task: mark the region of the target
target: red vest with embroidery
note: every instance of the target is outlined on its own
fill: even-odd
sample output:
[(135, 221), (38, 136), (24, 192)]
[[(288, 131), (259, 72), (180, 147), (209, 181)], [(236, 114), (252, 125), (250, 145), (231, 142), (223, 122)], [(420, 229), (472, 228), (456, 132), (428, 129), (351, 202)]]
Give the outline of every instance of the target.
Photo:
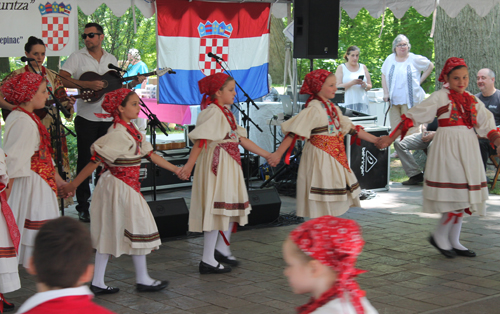
[(55, 178), (55, 168), (52, 162), (51, 154), (44, 150), (40, 149), (34, 153), (34, 154), (31, 158), (31, 170), (40, 175), (45, 182), (47, 182), (54, 192), (57, 193), (57, 188)]
[(339, 132), (338, 136), (316, 135), (312, 135), (309, 140), (312, 145), (322, 150), (334, 158), (344, 167), (350, 172), (351, 172), (348, 162), (345, 150), (344, 139), (344, 135)]

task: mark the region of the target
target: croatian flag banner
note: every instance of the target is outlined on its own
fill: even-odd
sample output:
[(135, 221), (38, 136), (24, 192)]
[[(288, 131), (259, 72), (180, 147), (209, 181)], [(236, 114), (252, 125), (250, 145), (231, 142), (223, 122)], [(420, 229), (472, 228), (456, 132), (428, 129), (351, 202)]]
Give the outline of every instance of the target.
[[(159, 78), (158, 88), (159, 94), (159, 103), (164, 104), (196, 105), (200, 104), (202, 96), (199, 91), (197, 82), (206, 76), (223, 71), (214, 59), (206, 55), (211, 52), (226, 61), (232, 75), (253, 100), (268, 94), (268, 67), (269, 33), (268, 22), (270, 10), (270, 3), (225, 3), (179, 0), (168, 1), (156, 1), (158, 28), (158, 68), (169, 67), (177, 72), (173, 75), (164, 75)], [(244, 101), (242, 92), (237, 88), (239, 101)]]

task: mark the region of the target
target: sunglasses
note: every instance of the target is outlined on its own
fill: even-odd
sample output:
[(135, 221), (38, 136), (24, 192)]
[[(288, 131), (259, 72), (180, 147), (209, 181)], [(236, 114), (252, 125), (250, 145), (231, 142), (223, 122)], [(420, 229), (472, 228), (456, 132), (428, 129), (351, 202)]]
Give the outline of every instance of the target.
[(93, 33), (93, 32), (86, 34), (87, 33), (83, 33), (81, 36), (84, 41), (87, 37), (87, 36), (92, 39), (92, 37), (93, 39), (95, 35), (103, 35), (100, 33)]

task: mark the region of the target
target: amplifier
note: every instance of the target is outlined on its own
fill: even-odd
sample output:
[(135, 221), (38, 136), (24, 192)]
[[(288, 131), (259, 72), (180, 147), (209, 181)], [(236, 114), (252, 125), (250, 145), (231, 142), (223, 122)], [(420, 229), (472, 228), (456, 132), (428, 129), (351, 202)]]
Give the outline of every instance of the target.
[[(362, 189), (373, 190), (389, 190), (390, 172), (390, 164), (389, 149), (380, 150), (372, 143), (362, 140), (360, 146), (355, 144), (349, 145), (352, 136), (348, 135), (345, 137), (346, 153), (350, 167), (356, 176)], [(379, 136), (388, 135), (390, 128), (381, 126), (371, 125), (366, 125), (364, 130), (369, 133), (379, 137)]]

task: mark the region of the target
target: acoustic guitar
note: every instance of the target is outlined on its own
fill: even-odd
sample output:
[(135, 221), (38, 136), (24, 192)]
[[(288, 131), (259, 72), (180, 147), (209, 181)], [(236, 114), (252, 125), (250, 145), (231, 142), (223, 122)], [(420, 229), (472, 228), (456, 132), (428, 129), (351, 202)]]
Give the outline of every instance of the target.
[(148, 77), (148, 76), (157, 75), (158, 77), (162, 76), (172, 70), (170, 68), (161, 69), (144, 74), (122, 78), (117, 71), (111, 70), (102, 75), (96, 73), (91, 71), (83, 73), (78, 80), (85, 81), (104, 81), (104, 88), (98, 91), (94, 91), (90, 89), (81, 89), (80, 91), (88, 92), (92, 91), (95, 95), (89, 99), (83, 100), (86, 102), (95, 102), (99, 100), (107, 93), (118, 89), (122, 87), (122, 83), (126, 81), (130, 81), (135, 79), (139, 76), (143, 76)]

